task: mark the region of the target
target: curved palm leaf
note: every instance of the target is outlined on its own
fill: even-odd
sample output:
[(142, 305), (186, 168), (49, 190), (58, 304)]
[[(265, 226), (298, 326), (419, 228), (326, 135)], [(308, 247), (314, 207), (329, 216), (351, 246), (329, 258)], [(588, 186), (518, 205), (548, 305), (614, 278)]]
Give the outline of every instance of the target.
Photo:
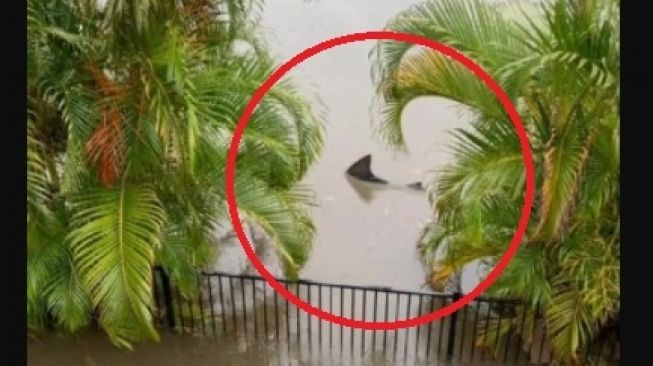
[(269, 188), (262, 182), (245, 174), (237, 174), (236, 189), (237, 202), (242, 214), (261, 227), (270, 240), (275, 244), (287, 276), (291, 278), (297, 278), (299, 269), (307, 260), (315, 232), (315, 229), (305, 211), (302, 207), (302, 203), (308, 203), (310, 199), (309, 192), (298, 187), (289, 192)]
[(68, 235), (74, 259), (78, 266), (82, 281), (89, 292), (94, 307), (99, 308), (100, 314), (100, 323), (115, 343), (129, 347), (129, 342), (145, 338), (158, 339), (151, 321), (151, 268), (154, 258), (154, 249), (159, 246), (162, 227), (165, 221), (165, 214), (154, 191), (150, 187), (124, 184), (118, 188), (111, 190), (91, 190), (78, 195), (73, 202), (71, 224), (72, 229)]
[[(501, 118), (504, 112), (494, 96), (474, 75), (458, 63), (431, 51), (421, 49), (413, 52), (413, 44), (390, 42), (380, 42), (375, 51), (376, 55), (374, 73), (380, 94), (387, 108), (382, 130), (387, 141), (395, 145), (402, 146), (403, 142), (400, 119), (402, 110), (411, 101), (420, 96), (429, 95), (446, 97), (472, 107), (489, 116)], [(526, 50), (515, 35), (515, 26), (504, 19), (499, 12), (490, 5), (479, 1), (430, 1), (412, 7), (400, 14), (387, 25), (388, 29), (427, 37), (449, 45), (466, 54), (490, 72), (522, 58), (527, 55)], [(510, 85), (509, 95), (513, 95), (520, 85)]]

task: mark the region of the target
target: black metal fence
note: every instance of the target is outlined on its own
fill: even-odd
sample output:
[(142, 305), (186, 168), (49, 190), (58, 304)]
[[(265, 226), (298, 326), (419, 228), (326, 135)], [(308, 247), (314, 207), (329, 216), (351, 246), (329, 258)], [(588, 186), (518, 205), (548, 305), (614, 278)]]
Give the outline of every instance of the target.
[[(155, 273), (155, 286), (156, 318), (159, 326), (179, 332), (219, 336), (236, 336), (245, 342), (262, 341), (275, 343), (275, 351), (286, 355), (306, 353), (336, 357), (350, 357), (348, 364), (358, 364), (370, 358), (376, 358), (391, 364), (433, 364), (437, 359), (460, 364), (540, 365), (550, 364), (553, 351), (544, 336), (544, 324), (539, 315), (530, 311), (528, 306), (518, 301), (500, 299), (478, 298), (448, 317), (413, 328), (385, 331), (376, 331), (348, 328), (325, 321), (302, 311), (279, 295), (261, 277), (220, 273), (201, 273), (197, 278), (199, 291), (193, 297), (184, 297), (160, 268)], [(289, 290), (306, 302), (335, 314), (359, 320), (374, 321), (393, 321), (406, 319), (431, 312), (456, 301), (462, 295), (455, 293), (412, 292), (381, 288), (322, 283), (304, 280), (294, 281), (277, 279)], [(619, 350), (607, 336), (592, 349), (585, 361), (589, 365), (618, 365)], [(533, 334), (533, 338), (527, 339), (520, 334)]]

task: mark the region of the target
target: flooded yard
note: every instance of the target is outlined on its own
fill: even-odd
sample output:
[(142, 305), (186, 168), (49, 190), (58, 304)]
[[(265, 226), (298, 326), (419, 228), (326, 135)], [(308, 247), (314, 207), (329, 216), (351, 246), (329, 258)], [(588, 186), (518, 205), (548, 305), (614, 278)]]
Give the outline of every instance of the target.
[[(314, 190), (316, 207), (312, 207), (311, 214), (317, 229), (317, 236), (310, 258), (301, 272), (301, 277), (312, 280), (360, 285), (385, 286), (406, 290), (424, 289), (425, 271), (417, 254), (416, 243), (423, 227), (432, 214), (425, 192), (399, 187), (417, 181), (427, 183), (437, 169), (449, 160), (448, 144), (453, 141), (448, 134), (453, 128), (465, 126), (468, 122), (460, 109), (450, 102), (435, 98), (424, 98), (408, 106), (404, 112), (407, 152), (395, 152), (378, 135), (373, 121), (380, 108), (374, 104), (375, 90), (370, 76), (371, 62), (369, 54), (375, 42), (367, 41), (340, 46), (314, 56), (289, 72), (288, 76), (292, 78), (310, 95), (315, 95), (327, 110), (325, 149), (304, 182)], [(382, 28), (393, 15), (419, 1), (366, 0), (354, 2), (279, 0), (266, 3), (262, 17), (262, 28), (277, 59), (286, 60), (306, 48), (326, 39), (348, 33)], [(219, 243), (222, 254), (213, 268), (234, 273), (256, 273), (250, 268), (238, 241), (229, 239)], [(371, 154), (373, 172), (395, 186), (388, 187), (358, 182), (345, 176), (345, 170), (365, 154)], [(274, 275), (282, 275), (273, 252), (263, 249), (261, 256)], [(470, 272), (463, 280), (464, 290), (470, 290), (475, 284), (474, 273)]]
[[(308, 94), (313, 93), (327, 109), (325, 150), (304, 182), (313, 188), (316, 206), (310, 210), (317, 229), (317, 237), (309, 260), (301, 272), (301, 277), (308, 280), (366, 286), (381, 286), (410, 291), (424, 290), (426, 273), (418, 256), (416, 246), (422, 227), (432, 214), (425, 192), (405, 188), (381, 187), (353, 181), (344, 174), (348, 166), (366, 154), (372, 154), (372, 170), (379, 176), (399, 186), (418, 181), (426, 183), (436, 168), (448, 160), (446, 144), (449, 140), (447, 130), (464, 125), (465, 119), (452, 104), (432, 99), (420, 100), (409, 106), (405, 112), (408, 153), (398, 153), (390, 150), (375, 133), (371, 123), (375, 111), (370, 109), (375, 93), (370, 74), (371, 65), (369, 55), (374, 42), (364, 42), (335, 48), (306, 61), (289, 74)], [(419, 364), (427, 361), (402, 356), (401, 349), (396, 359), (383, 353), (344, 349), (334, 352), (327, 348), (312, 352), (292, 339), (284, 344), (269, 340), (163, 334), (160, 344), (137, 345), (134, 353), (114, 348), (101, 333), (88, 332), (69, 339), (52, 335), (28, 344), (29, 366), (68, 365), (100, 366), (105, 365), (241, 365), (363, 365)], [(381, 29), (389, 18), (416, 1), (366, 0), (354, 2), (276, 0), (266, 2), (262, 18), (262, 28), (277, 59), (281, 61), (320, 41), (350, 32)], [(237, 274), (255, 274), (237, 241), (233, 237), (216, 240), (220, 254), (211, 269)], [(274, 274), (281, 275), (275, 253), (263, 244), (259, 255)], [(465, 291), (472, 288), (476, 280), (472, 271), (463, 278)], [(348, 344), (354, 335), (345, 331), (339, 340)], [(351, 298), (344, 294), (343, 300), (348, 304)]]
[[(405, 0), (67, 1), (29, 0), (27, 8), (27, 282), (28, 366), (371, 365), (522, 365), (575, 364), (611, 365), (620, 361), (620, 159), (619, 2), (487, 0), (480, 2)], [(284, 75), (291, 79), (256, 107), (246, 138), (238, 148), (238, 203), (246, 234), (268, 272), (264, 280), (246, 256), (225, 214), (222, 170), (233, 125), (255, 86), (263, 83), (273, 60), (279, 65), (315, 45), (346, 34), (385, 30), (421, 35), (456, 48), (486, 70), (472, 75), (451, 60), (418, 49), (364, 41), (332, 47), (298, 64)], [(492, 291), (467, 299), (494, 264)], [(316, 115), (325, 123), (324, 149), (322, 143)], [(72, 336), (62, 330), (84, 329)], [(392, 148), (387, 140), (406, 144)]]
[[(342, 354), (303, 349), (301, 354), (296, 348), (288, 352), (287, 345), (263, 340), (249, 342), (232, 338), (199, 337), (184, 335), (161, 334), (161, 344), (141, 344), (132, 352), (117, 349), (106, 341), (103, 335), (96, 333), (83, 333), (76, 339), (53, 337), (41, 340), (42, 344), (29, 341), (28, 366), (56, 366), (69, 365), (92, 366), (142, 366), (146, 365), (169, 366), (185, 365), (194, 366), (232, 365), (237, 366), (249, 366), (253, 365), (270, 366), (354, 365), (365, 366), (402, 365), (426, 365), (425, 362), (407, 362), (377, 353), (362, 355), (349, 352)], [(457, 366), (470, 366), (478, 363), (435, 360), (431, 359), (428, 365)], [(487, 362), (483, 365), (495, 366), (503, 364)]]

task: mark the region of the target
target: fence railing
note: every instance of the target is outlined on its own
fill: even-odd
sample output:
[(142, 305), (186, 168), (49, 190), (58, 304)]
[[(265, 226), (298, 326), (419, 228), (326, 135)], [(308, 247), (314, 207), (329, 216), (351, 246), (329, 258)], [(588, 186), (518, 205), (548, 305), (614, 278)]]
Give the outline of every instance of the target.
[[(262, 277), (221, 273), (201, 273), (197, 277), (199, 291), (192, 297), (184, 297), (162, 269), (158, 268), (155, 273), (155, 286), (156, 320), (159, 326), (179, 332), (219, 336), (237, 336), (245, 342), (255, 341), (276, 342), (275, 352), (283, 353), (282, 357), (304, 353), (342, 357), (350, 357), (349, 364), (356, 364), (372, 357), (396, 364), (431, 364), (436, 360), (475, 364), (527, 365), (550, 364), (553, 352), (544, 335), (544, 324), (539, 314), (529, 311), (529, 306), (521, 302), (507, 299), (477, 298), (449, 316), (420, 326), (406, 329), (374, 331), (348, 328), (328, 322), (306, 313), (287, 301), (271, 288)], [(384, 288), (323, 283), (303, 280), (294, 281), (277, 279), (290, 291), (308, 303), (334, 314), (364, 321), (391, 321), (402, 320), (425, 314), (455, 302), (462, 294), (402, 291)], [(613, 365), (619, 363), (618, 347), (605, 346), (611, 339), (604, 339), (592, 349), (584, 363), (591, 365)], [(530, 339), (523, 338), (524, 333), (534, 334)]]

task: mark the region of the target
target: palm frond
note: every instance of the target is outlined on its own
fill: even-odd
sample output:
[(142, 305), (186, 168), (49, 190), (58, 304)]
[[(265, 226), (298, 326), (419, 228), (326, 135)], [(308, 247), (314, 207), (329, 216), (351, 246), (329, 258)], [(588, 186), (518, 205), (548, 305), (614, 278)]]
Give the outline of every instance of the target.
[(522, 154), (518, 139), (511, 125), (506, 120), (482, 125), (474, 125), (471, 131), (457, 129), (454, 134), (455, 140), (452, 147), (454, 158), (454, 163), (444, 167), (432, 185), (435, 189), (430, 196), (435, 197), (434, 204), (439, 212), (444, 212), (453, 208), (457, 205), (472, 201), (481, 196), (489, 196), (496, 193), (513, 192), (513, 197), (518, 198), (522, 194), (525, 180)]
[(597, 330), (597, 325), (594, 321), (587, 306), (584, 304), (580, 295), (574, 288), (570, 288), (564, 283), (557, 284), (551, 300), (550, 306), (545, 310), (545, 314), (547, 322), (547, 332), (550, 338), (557, 357), (564, 361), (570, 361), (578, 358), (576, 353), (580, 346), (591, 340)]
[[(503, 117), (503, 110), (492, 94), (473, 74), (457, 63), (429, 50), (419, 50), (413, 52), (413, 44), (390, 42), (380, 42), (375, 49), (374, 73), (379, 93), (388, 109), (384, 111), (384, 120), (382, 130), (387, 141), (396, 146), (403, 146), (400, 118), (405, 105), (419, 96), (429, 95), (442, 96), (476, 108), (493, 117)], [(428, 1), (422, 4), (416, 5), (400, 14), (388, 24), (388, 29), (427, 37), (454, 47), (479, 63), (491, 72), (506, 64), (514, 62), (526, 56), (525, 49), (514, 36), (515, 30), (512, 24), (504, 19), (498, 11), (491, 6), (479, 1)]]
[(34, 207), (41, 206), (49, 199), (49, 185), (47, 176), (45, 163), (41, 157), (42, 151), (42, 146), (35, 136), (35, 128), (32, 123), (28, 122), (27, 129), (27, 203)]
[(582, 127), (570, 124), (561, 135), (553, 141), (549, 142), (549, 146), (544, 155), (544, 181), (542, 185), (541, 202), (537, 236), (546, 241), (557, 239), (566, 233), (565, 226), (571, 214), (573, 206), (577, 200), (577, 195), (583, 171), (587, 163), (589, 150), (596, 132), (583, 133)]
[(59, 245), (56, 251), (59, 260), (50, 267), (49, 277), (43, 289), (43, 295), (45, 298), (48, 310), (60, 326), (70, 332), (74, 332), (86, 326), (90, 321), (90, 302), (79, 277), (78, 271), (73, 261), (69, 248), (60, 249), (63, 243), (56, 244), (50, 243), (54, 246)]
[(41, 328), (45, 325), (47, 317), (47, 305), (44, 290), (50, 280), (52, 270), (60, 264), (63, 238), (65, 234), (65, 228), (60, 221), (55, 212), (48, 210), (33, 210), (27, 222), (27, 297), (29, 325), (34, 328)]
[(285, 270), (286, 275), (291, 278), (297, 278), (299, 268), (307, 261), (315, 231), (314, 227), (302, 206), (302, 202), (308, 203), (310, 198), (307, 191), (300, 188), (287, 192), (268, 188), (262, 182), (242, 174), (237, 178), (236, 189), (237, 202), (242, 215), (251, 220), (262, 229), (275, 246)]
[(152, 284), (151, 269), (154, 259), (154, 250), (159, 246), (162, 227), (165, 221), (165, 216), (154, 190), (145, 186), (135, 186), (124, 184), (118, 188), (110, 190), (92, 190), (79, 194), (73, 202), (71, 225), (72, 229), (68, 235), (75, 262), (78, 266), (82, 281), (89, 292), (93, 306), (100, 309), (100, 323), (115, 344), (129, 347), (130, 342), (146, 338), (157, 339), (157, 334), (153, 327), (151, 309), (151, 294)]

